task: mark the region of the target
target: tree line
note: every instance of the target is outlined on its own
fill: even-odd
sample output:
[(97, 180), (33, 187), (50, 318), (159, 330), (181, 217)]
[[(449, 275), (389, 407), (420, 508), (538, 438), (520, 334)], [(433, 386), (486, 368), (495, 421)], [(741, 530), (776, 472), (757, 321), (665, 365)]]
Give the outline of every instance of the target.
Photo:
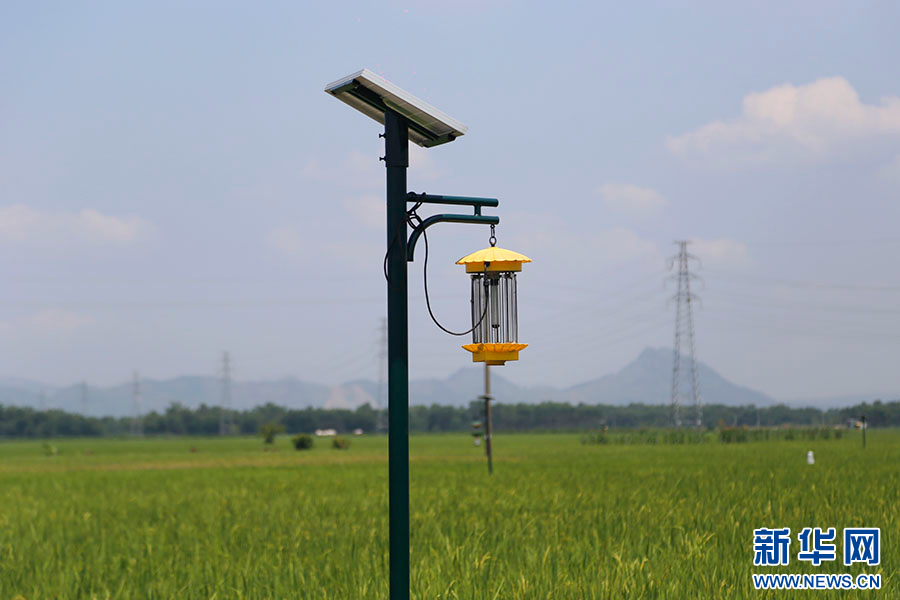
[[(143, 435), (217, 435), (220, 431), (221, 408), (204, 404), (193, 410), (174, 402), (162, 413), (154, 411), (136, 419), (129, 417), (91, 417), (55, 409), (40, 411), (32, 408), (0, 405), (0, 438), (36, 438), (90, 436), (125, 436), (139, 430)], [(568, 431), (671, 426), (672, 409), (664, 405), (633, 404), (622, 406), (571, 404), (547, 402), (536, 404), (492, 404), (494, 430), (508, 432), (531, 431)], [(703, 407), (703, 425), (708, 428), (720, 426), (822, 426), (845, 425), (865, 415), (870, 427), (900, 427), (900, 401), (884, 402), (877, 400), (849, 407), (825, 410), (777, 405), (768, 407), (709, 405)], [(234, 424), (231, 434), (257, 434), (263, 425), (279, 424), (289, 433), (307, 433), (319, 429), (336, 429), (340, 434), (360, 429), (367, 433), (378, 432), (387, 425), (386, 411), (379, 411), (366, 404), (354, 410), (317, 408), (291, 409), (270, 403), (247, 410), (230, 412), (228, 421)], [(438, 405), (409, 407), (409, 426), (412, 433), (472, 431), (473, 422), (481, 419), (482, 404), (473, 401), (468, 407)], [(681, 412), (685, 425), (694, 423), (693, 409), (685, 406)]]

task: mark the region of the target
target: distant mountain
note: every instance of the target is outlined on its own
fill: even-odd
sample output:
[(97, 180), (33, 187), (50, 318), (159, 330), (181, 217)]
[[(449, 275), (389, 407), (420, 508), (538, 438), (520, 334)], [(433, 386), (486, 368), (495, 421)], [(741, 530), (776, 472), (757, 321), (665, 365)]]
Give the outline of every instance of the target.
[[(645, 348), (636, 359), (617, 372), (570, 388), (567, 401), (576, 404), (580, 402), (588, 404), (627, 404), (631, 403), (666, 404), (671, 401), (672, 368), (673, 354), (671, 349), (659, 348)], [(697, 361), (701, 398), (705, 404), (748, 405), (765, 406), (775, 404), (776, 400), (760, 392), (729, 382), (707, 365)], [(682, 356), (682, 372), (686, 380), (690, 376), (690, 361)], [(689, 397), (686, 393), (683, 398)]]
[[(546, 401), (618, 405), (633, 403), (666, 404), (670, 401), (672, 351), (664, 348), (646, 348), (637, 358), (617, 372), (567, 388), (519, 386), (505, 378), (499, 368), (492, 371), (492, 393), (498, 401), (508, 403), (534, 403)], [(233, 382), (232, 403), (235, 409), (246, 409), (269, 403), (295, 408), (316, 407), (353, 409), (366, 403), (375, 406), (379, 399), (386, 405), (386, 390), (379, 396), (378, 385), (370, 380), (355, 380), (335, 387), (304, 382), (293, 377), (267, 381)], [(86, 412), (91, 415), (127, 416), (133, 413), (133, 387), (131, 383), (108, 387), (88, 386), (86, 404), (82, 402), (82, 384), (63, 387), (45, 386), (35, 382), (8, 379), (0, 381), (0, 404), (39, 407), (39, 390), (45, 393), (44, 406), (74, 412)], [(221, 382), (213, 376), (183, 376), (165, 380), (141, 380), (141, 412), (162, 411), (175, 401), (193, 409), (201, 404), (219, 405), (221, 397)], [(476, 399), (483, 389), (483, 369), (474, 366), (462, 369), (443, 379), (422, 379), (410, 381), (410, 404), (415, 405), (437, 404), (463, 406)], [(777, 403), (774, 399), (760, 392), (729, 382), (704, 363), (698, 363), (702, 397), (705, 404), (748, 405), (766, 406)], [(689, 362), (685, 359), (682, 364), (689, 370)], [(812, 398), (807, 404), (818, 405)]]
[(871, 393), (869, 394), (860, 394), (833, 396), (814, 398), (806, 398), (787, 400), (785, 404), (792, 407), (801, 407), (814, 406), (825, 409), (852, 406), (864, 403), (871, 403), (877, 400), (884, 402), (896, 401), (900, 400), (900, 393)]
[(20, 406), (31, 406), (37, 408), (43, 403), (46, 407), (52, 405), (46, 401), (46, 393), (44, 401), (41, 399), (40, 392), (16, 387), (9, 385), (0, 384), (0, 404)]
[[(303, 382), (293, 377), (278, 380), (251, 382), (233, 382), (232, 387), (232, 406), (236, 409), (248, 409), (263, 404), (272, 403), (297, 408), (327, 406), (334, 390), (328, 386)], [(181, 376), (166, 380), (142, 379), (140, 383), (140, 411), (144, 413), (152, 411), (162, 412), (171, 404), (177, 402), (194, 409), (201, 404), (217, 405), (221, 402), (222, 384), (218, 378), (207, 376)], [(60, 388), (48, 394), (45, 403), (47, 407), (96, 416), (127, 416), (133, 414), (134, 407), (133, 382), (109, 387), (87, 386), (87, 402), (83, 403), (82, 388), (81, 384)], [(26, 402), (16, 401), (12, 398), (21, 398), (21, 394), (14, 396), (8, 395), (6, 389), (0, 387), (0, 404), (9, 404), (37, 406), (37, 397), (32, 393)]]
[(5, 388), (16, 389), (37, 394), (49, 392), (55, 390), (58, 386), (44, 384), (28, 379), (16, 377), (9, 377), (5, 378), (0, 378), (0, 388)]

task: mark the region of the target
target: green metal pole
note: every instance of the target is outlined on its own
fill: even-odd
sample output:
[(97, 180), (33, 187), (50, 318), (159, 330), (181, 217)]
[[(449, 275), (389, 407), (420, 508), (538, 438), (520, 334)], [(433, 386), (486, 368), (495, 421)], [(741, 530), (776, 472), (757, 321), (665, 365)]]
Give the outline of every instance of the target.
[(484, 410), (485, 434), (485, 448), (488, 466), (489, 474), (492, 474), (492, 422), (491, 407), (490, 403), (492, 398), (491, 394), (490, 375), (490, 367), (486, 362), (484, 366), (485, 379)]
[(385, 113), (385, 149), (387, 212), (387, 237), (388, 259), (387, 263), (388, 361), (389, 458), (389, 536), (390, 600), (408, 600), (410, 596), (409, 557), (409, 456), (408, 433), (408, 366), (407, 225), (408, 122), (404, 117), (388, 109)]
[(866, 417), (864, 414), (861, 419), (862, 441), (862, 446), (865, 450), (866, 446), (866, 432), (867, 426)]

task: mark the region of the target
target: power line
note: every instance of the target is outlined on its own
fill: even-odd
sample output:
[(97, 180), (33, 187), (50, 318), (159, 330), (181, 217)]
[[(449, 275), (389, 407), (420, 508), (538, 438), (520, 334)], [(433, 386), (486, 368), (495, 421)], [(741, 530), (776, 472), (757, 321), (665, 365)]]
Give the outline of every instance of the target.
[(900, 239), (894, 238), (883, 238), (879, 239), (858, 239), (854, 240), (846, 239), (820, 240), (801, 240), (779, 241), (747, 241), (745, 244), (755, 246), (840, 246), (851, 245), (855, 246), (862, 245), (873, 245), (900, 244)]
[(647, 311), (633, 315), (626, 319), (618, 319), (597, 331), (580, 325), (576, 333), (567, 333), (561, 339), (559, 329), (547, 330), (534, 336), (535, 341), (544, 345), (556, 343), (561, 343), (570, 348), (577, 349), (582, 345), (595, 346), (598, 341), (607, 341), (611, 338), (615, 338), (622, 334), (637, 329), (644, 329), (649, 325), (657, 326), (671, 322), (669, 317), (665, 317), (660, 307), (657, 311)]
[[(66, 307), (84, 309), (124, 310), (135, 309), (238, 309), (272, 307), (282, 306), (286, 307), (328, 304), (359, 304), (383, 302), (383, 298), (367, 297), (352, 297), (354, 298), (292, 299), (255, 299), (224, 301), (218, 300), (176, 301), (164, 301), (154, 302), (140, 301), (112, 303), (92, 302), (66, 302)], [(0, 305), (9, 308), (54, 308), (59, 306), (59, 299), (54, 300), (6, 300), (0, 301)]]
[[(322, 365), (316, 369), (316, 381), (327, 381), (334, 377), (339, 377), (344, 378), (357, 376), (362, 371), (361, 367), (371, 367), (372, 362), (372, 351), (371, 346), (366, 346), (356, 354), (347, 355), (343, 347), (335, 354), (323, 361)], [(323, 355), (317, 358), (325, 358)]]
[[(835, 329), (834, 323), (823, 322), (818, 328), (815, 323), (800, 322), (792, 319), (784, 319), (774, 320), (764, 315), (736, 315), (732, 312), (720, 311), (710, 308), (710, 315), (718, 314), (727, 316), (727, 320), (723, 323), (714, 325), (716, 330), (728, 329), (748, 333), (755, 333), (763, 331), (780, 334), (795, 334), (801, 336), (809, 336), (821, 339), (859, 340), (873, 342), (894, 342), (900, 339), (900, 333), (866, 331), (862, 331), (857, 328), (850, 330)], [(749, 319), (745, 316), (756, 317)]]
[(900, 315), (900, 309), (893, 308), (869, 307), (846, 305), (821, 304), (802, 302), (793, 302), (780, 299), (773, 301), (767, 298), (761, 298), (723, 291), (713, 292), (715, 296), (721, 295), (727, 299), (740, 299), (740, 303), (757, 307), (791, 310), (834, 312), (845, 314), (849, 313), (868, 314), (889, 314)]
[[(542, 320), (546, 323), (548, 319), (552, 322), (557, 322), (562, 319), (571, 317), (571, 315), (589, 312), (595, 315), (599, 312), (607, 314), (615, 314), (627, 309), (631, 309), (648, 303), (648, 302), (661, 300), (663, 289), (658, 286), (651, 290), (648, 290), (615, 303), (601, 304), (591, 301), (569, 306), (562, 305), (557, 301), (550, 305), (550, 310), (541, 315)], [(527, 302), (540, 305), (541, 301), (536, 302), (532, 299)]]
[[(758, 282), (766, 282), (781, 286), (799, 288), (873, 292), (900, 293), (900, 286), (869, 285), (834, 282), (819, 282), (776, 278), (754, 275), (743, 275), (713, 270), (706, 270), (716, 277), (743, 283), (743, 280), (752, 280)], [(748, 282), (753, 286), (757, 284)]]
[[(565, 301), (571, 298), (577, 300), (587, 296), (593, 302), (592, 306), (596, 306), (596, 301), (604, 302), (616, 299), (639, 288), (659, 289), (659, 283), (658, 276), (665, 272), (655, 272), (633, 280), (612, 290), (599, 292), (597, 288), (591, 288), (581, 285), (576, 286), (563, 284), (553, 281), (552, 288), (545, 288), (549, 290), (569, 290), (578, 293), (561, 296), (559, 294), (547, 296), (547, 301), (555, 306), (559, 305), (560, 301)], [(536, 290), (537, 294), (529, 295), (529, 301), (540, 300), (540, 290)]]
[(596, 330), (585, 327), (580, 328), (576, 333), (568, 334), (558, 330), (545, 332), (535, 337), (534, 343), (545, 349), (555, 348), (557, 352), (574, 356), (569, 362), (578, 362), (574, 355), (587, 360), (594, 360), (593, 350), (600, 344), (608, 345), (637, 338), (646, 335), (652, 331), (658, 331), (672, 320), (660, 310), (656, 312), (638, 316), (634, 319), (619, 326)]
[(607, 346), (620, 344), (645, 337), (651, 332), (658, 332), (667, 324), (671, 324), (671, 317), (664, 316), (660, 319), (648, 320), (630, 327), (630, 331), (622, 330), (618, 334), (596, 335), (592, 334), (589, 339), (582, 340), (578, 343), (572, 344), (568, 338), (561, 338), (557, 336), (540, 344), (544, 349), (551, 352), (557, 347), (559, 352), (574, 355), (567, 363), (573, 365), (582, 365), (588, 362), (595, 363), (596, 355), (591, 352), (582, 352), (582, 350), (596, 350), (599, 341)]

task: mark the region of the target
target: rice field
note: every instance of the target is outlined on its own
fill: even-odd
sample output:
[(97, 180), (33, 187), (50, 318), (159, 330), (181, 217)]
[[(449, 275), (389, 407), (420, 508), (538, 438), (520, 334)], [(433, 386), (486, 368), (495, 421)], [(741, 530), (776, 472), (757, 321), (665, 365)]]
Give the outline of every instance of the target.
[[(496, 435), (494, 476), (488, 477), (482, 451), (465, 434), (411, 437), (411, 560), (413, 599), (739, 598), (807, 598), (817, 592), (755, 591), (750, 573), (881, 573), (881, 591), (819, 592), (841, 598), (900, 597), (897, 543), (900, 531), (900, 431), (868, 431), (868, 449), (862, 450), (858, 432), (849, 432), (839, 440), (781, 440), (761, 443), (660, 445), (583, 444), (578, 434)], [(84, 598), (157, 599), (294, 598), (338, 599), (387, 598), (387, 443), (384, 437), (355, 437), (347, 450), (335, 450), (322, 438), (311, 451), (294, 451), (287, 436), (280, 436), (273, 451), (265, 451), (259, 438), (83, 439), (0, 443), (0, 599)], [(804, 527), (881, 527), (881, 565), (844, 567), (840, 560), (817, 567), (796, 561), (796, 534)], [(791, 564), (783, 567), (753, 567), (753, 528), (785, 526), (792, 529)], [(807, 450), (815, 451), (815, 465), (806, 464)]]

